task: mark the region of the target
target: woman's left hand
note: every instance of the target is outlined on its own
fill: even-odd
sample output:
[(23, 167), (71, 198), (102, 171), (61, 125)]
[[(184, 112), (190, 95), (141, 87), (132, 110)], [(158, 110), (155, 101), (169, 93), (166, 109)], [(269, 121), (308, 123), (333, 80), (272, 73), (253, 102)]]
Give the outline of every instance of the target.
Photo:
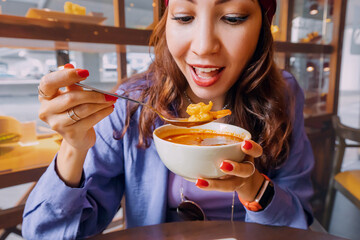
[(241, 146), (242, 150), (246, 155), (244, 161), (238, 163), (234, 161), (228, 160), (223, 160), (219, 167), (221, 171), (227, 174), (226, 176), (218, 179), (198, 179), (196, 182), (196, 186), (203, 190), (212, 191), (216, 191), (229, 192), (236, 191), (240, 199), (247, 201), (252, 201), (255, 199), (256, 195), (264, 180), (264, 178), (254, 166), (254, 158), (261, 156), (263, 151), (261, 146), (255, 142), (251, 140), (245, 140)]

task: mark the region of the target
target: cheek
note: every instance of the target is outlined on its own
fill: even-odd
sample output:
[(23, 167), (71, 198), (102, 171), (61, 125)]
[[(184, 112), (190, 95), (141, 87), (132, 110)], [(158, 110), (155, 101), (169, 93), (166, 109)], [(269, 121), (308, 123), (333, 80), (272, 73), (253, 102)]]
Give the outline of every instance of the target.
[[(247, 31), (246, 33), (238, 33), (238, 36), (234, 35), (232, 35), (232, 38), (227, 38), (229, 39), (226, 45), (227, 45), (228, 53), (230, 54), (231, 62), (236, 65), (239, 70), (240, 71), (241, 71), (253, 55), (256, 49), (259, 35), (259, 32), (255, 31), (250, 31), (252, 32)], [(237, 41), (233, 41), (233, 39), (238, 39)]]
[(185, 45), (185, 41), (181, 37), (180, 31), (176, 30), (177, 29), (170, 26), (172, 25), (166, 27), (166, 39), (168, 48), (171, 54), (175, 60), (180, 57), (183, 56), (186, 51)]
[(249, 60), (252, 56), (255, 50), (257, 43), (256, 41), (247, 39), (243, 39), (239, 42), (241, 43), (234, 46), (233, 46), (231, 54), (234, 62), (243, 63), (245, 63), (249, 61)]

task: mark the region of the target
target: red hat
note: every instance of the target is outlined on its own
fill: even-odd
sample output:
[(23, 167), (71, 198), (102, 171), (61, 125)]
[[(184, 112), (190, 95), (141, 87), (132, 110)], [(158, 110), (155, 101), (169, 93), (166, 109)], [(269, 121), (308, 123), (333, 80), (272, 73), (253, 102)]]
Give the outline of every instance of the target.
[[(276, 11), (276, 4), (277, 6), (276, 0), (259, 0), (259, 2), (263, 10), (266, 14), (270, 23), (272, 22), (272, 19)], [(165, 0), (166, 7), (168, 5), (168, 1), (170, 0)]]

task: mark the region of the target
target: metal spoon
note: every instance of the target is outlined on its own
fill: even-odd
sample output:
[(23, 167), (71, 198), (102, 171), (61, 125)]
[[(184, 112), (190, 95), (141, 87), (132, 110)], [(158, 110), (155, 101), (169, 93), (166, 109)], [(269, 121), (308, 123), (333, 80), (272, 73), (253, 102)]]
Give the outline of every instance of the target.
[(213, 121), (226, 115), (224, 115), (214, 118), (210, 120), (202, 121), (190, 121), (189, 122), (187, 118), (176, 118), (170, 119), (165, 117), (158, 111), (155, 108), (148, 104), (123, 96), (113, 93), (98, 89), (91, 86), (80, 83), (75, 83), (75, 85), (97, 92), (113, 96), (119, 98), (120, 98), (137, 103), (141, 105), (149, 108), (165, 121), (170, 124), (183, 127), (190, 127), (202, 125)]

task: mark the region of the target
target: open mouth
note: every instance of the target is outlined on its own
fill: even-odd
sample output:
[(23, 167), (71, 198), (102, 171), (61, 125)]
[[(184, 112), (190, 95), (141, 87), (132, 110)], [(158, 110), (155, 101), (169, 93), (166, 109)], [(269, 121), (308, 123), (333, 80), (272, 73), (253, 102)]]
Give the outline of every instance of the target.
[(225, 68), (223, 67), (204, 67), (194, 66), (190, 66), (193, 79), (196, 84), (200, 86), (207, 87), (212, 85), (216, 83), (220, 77), (222, 72)]

